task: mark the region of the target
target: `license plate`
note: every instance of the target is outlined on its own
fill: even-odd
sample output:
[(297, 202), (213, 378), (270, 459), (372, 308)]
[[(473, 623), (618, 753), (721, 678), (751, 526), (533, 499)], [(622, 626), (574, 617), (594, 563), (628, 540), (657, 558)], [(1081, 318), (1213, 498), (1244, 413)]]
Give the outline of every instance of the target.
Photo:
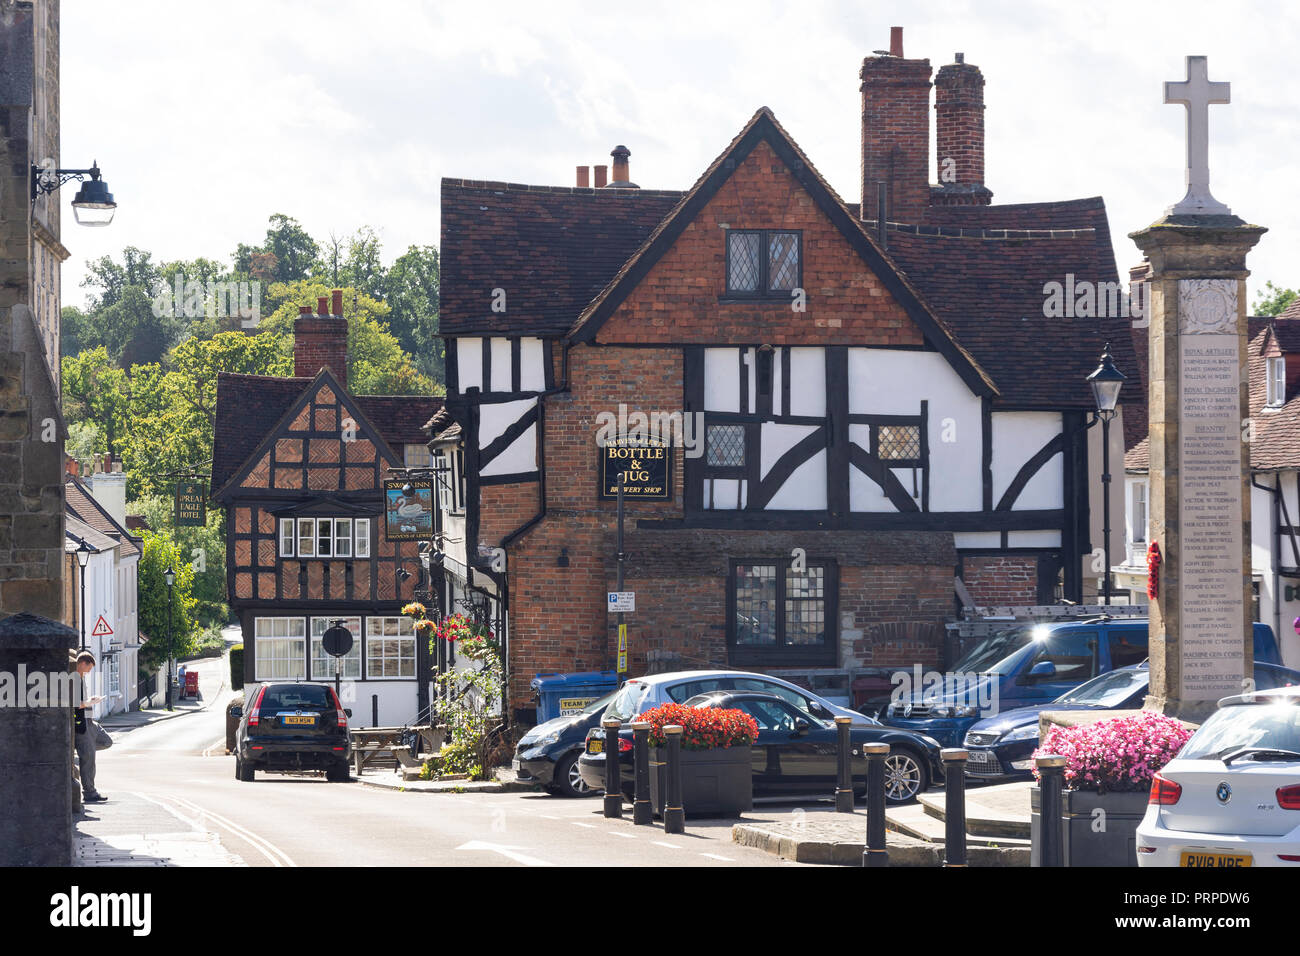
[(599, 740), (591, 740), (587, 742), (587, 754), (597, 755), (603, 753), (603, 741)]
[(285, 725), (305, 725), (309, 726), (314, 725), (316, 720), (315, 716), (307, 715), (296, 715), (292, 716), (286, 716), (282, 718)]
[(517, 773), (521, 770), (521, 763), (520, 759), (516, 757), (512, 761), (511, 767), (513, 771)]
[(988, 753), (980, 751), (968, 751), (969, 757), (969, 762), (973, 764), (984, 764), (988, 762), (990, 756)]
[(1252, 866), (1253, 858), (1251, 854), (1231, 854), (1208, 852), (1185, 851), (1181, 854), (1180, 867), (1230, 867), (1239, 868)]

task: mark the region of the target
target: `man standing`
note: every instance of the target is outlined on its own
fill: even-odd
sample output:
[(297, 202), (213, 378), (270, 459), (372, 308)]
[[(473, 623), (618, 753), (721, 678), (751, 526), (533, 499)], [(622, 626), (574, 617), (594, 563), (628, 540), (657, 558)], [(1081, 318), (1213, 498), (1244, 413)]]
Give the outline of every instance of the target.
[(87, 710), (106, 698), (102, 696), (85, 697), (85, 677), (95, 667), (96, 659), (89, 650), (81, 650), (76, 657), (76, 669), (79, 676), (79, 704), (75, 709), (76, 726), (75, 743), (84, 803), (104, 802), (107, 798), (98, 793), (95, 786), (96, 760), (96, 750), (106, 749), (112, 745), (112, 738), (90, 716)]

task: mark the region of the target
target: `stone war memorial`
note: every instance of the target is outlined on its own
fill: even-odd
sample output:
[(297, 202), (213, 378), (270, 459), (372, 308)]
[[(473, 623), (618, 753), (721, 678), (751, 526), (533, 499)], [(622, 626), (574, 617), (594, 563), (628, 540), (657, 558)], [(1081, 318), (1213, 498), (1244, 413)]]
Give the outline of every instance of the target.
[(1162, 560), (1150, 609), (1150, 683), (1147, 708), (1197, 723), (1214, 710), (1218, 699), (1251, 688), (1253, 658), (1250, 591), (1249, 409), (1246, 304), (1246, 256), (1267, 229), (1244, 221), (1209, 193), (1209, 106), (1229, 103), (1229, 82), (1210, 82), (1206, 56), (1188, 56), (1186, 81), (1165, 83), (1165, 103), (1186, 107), (1186, 195), (1156, 222), (1130, 235), (1151, 263), (1149, 345), (1150, 539), (1160, 549)]

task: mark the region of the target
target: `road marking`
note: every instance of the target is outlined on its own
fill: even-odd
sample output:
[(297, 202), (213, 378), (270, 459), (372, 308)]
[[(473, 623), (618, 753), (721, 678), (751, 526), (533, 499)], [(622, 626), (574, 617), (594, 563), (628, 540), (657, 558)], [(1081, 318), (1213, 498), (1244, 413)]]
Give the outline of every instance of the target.
[(564, 818), (558, 816), (545, 814), (539, 814), (540, 818), (551, 820), (560, 820)]
[(617, 837), (629, 839), (636, 839), (636, 836), (632, 834), (628, 834), (615, 831), (611, 831), (610, 835)]
[(222, 816), (214, 813), (184, 798), (172, 796), (172, 799), (181, 806), (197, 814), (200, 822), (207, 818), (240, 837), (252, 845), (277, 867), (287, 866), (292, 867), (298, 866), (288, 856), (267, 840)]
[(576, 821), (569, 821), (574, 825), (586, 828), (590, 828), (593, 829), (597, 828), (595, 825), (587, 823)]
[(681, 846), (661, 841), (650, 841), (655, 845), (668, 848), (675, 849), (681, 849)]
[(479, 841), (472, 841), (455, 848), (459, 850), (478, 850), (498, 853), (507, 858), (526, 866), (541, 867), (549, 867), (554, 865), (546, 861), (518, 852), (525, 848), (501, 845)]
[(700, 855), (704, 857), (720, 861), (729, 862), (734, 862), (733, 858), (729, 858), (724, 856), (710, 853), (701, 853)]

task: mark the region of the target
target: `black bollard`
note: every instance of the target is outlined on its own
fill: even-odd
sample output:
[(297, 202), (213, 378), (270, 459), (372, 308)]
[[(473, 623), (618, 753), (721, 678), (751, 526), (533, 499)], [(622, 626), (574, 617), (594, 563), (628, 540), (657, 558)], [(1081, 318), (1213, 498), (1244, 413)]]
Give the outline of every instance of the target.
[(967, 867), (965, 789), (965, 769), (969, 754), (964, 748), (944, 748), (940, 751), (945, 771), (945, 820), (946, 826), (944, 867)]
[(1041, 845), (1039, 865), (1043, 867), (1063, 867), (1062, 816), (1062, 792), (1066, 757), (1059, 755), (1042, 755), (1034, 759), (1040, 774), (1040, 831)]
[(835, 797), (836, 812), (845, 813), (852, 813), (854, 809), (854, 798), (851, 774), (851, 743), (850, 730), (853, 718), (845, 716), (835, 717), (838, 732), (837, 743), (837, 787)]
[(665, 834), (681, 834), (685, 832), (684, 821), (684, 809), (682, 804), (681, 739), (684, 728), (679, 725), (666, 725), (664, 729), (667, 741), (667, 764), (666, 768), (667, 784), (667, 794), (663, 814)]
[(653, 823), (653, 809), (650, 799), (649, 766), (649, 746), (648, 742), (650, 723), (642, 721), (634, 721), (631, 725), (633, 730), (635, 767), (635, 793), (633, 811), (633, 822), (637, 825), (648, 825)]
[(621, 818), (623, 797), (621, 785), (621, 776), (619, 744), (619, 731), (622, 725), (619, 719), (601, 720), (605, 733), (604, 741), (605, 771), (605, 791), (603, 807), (605, 818)]
[(863, 867), (888, 867), (888, 853), (886, 849), (885, 806), (885, 760), (891, 748), (885, 743), (865, 743), (862, 748), (867, 760), (867, 823), (866, 846), (863, 856)]

